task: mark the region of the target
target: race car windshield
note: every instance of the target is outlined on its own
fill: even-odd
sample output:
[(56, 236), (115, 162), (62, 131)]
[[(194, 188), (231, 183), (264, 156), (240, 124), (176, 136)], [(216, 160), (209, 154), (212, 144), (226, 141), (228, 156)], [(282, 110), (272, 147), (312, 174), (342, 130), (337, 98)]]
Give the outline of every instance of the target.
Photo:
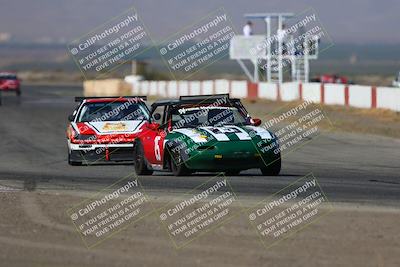
[(125, 102), (87, 103), (83, 106), (78, 118), (78, 122), (90, 122), (113, 121), (120, 121), (139, 120), (143, 120), (148, 118), (148, 112), (144, 104), (138, 103), (133, 103), (128, 101)]
[(194, 108), (182, 108), (175, 110), (172, 114), (172, 124), (174, 128), (202, 127), (205, 126), (215, 126), (217, 127), (225, 125), (235, 125), (248, 124), (248, 119), (240, 113), (238, 109), (234, 107), (196, 107)]
[(16, 75), (4, 75), (0, 74), (0, 79), (11, 80), (17, 80), (17, 79)]

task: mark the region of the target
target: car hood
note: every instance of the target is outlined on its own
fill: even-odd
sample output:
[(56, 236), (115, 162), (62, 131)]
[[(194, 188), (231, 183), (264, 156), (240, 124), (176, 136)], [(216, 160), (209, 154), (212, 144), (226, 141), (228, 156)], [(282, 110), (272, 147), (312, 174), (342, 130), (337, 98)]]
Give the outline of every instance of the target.
[[(144, 121), (140, 120), (136, 120), (132, 121), (113, 121), (91, 122), (86, 122), (84, 123), (87, 127), (91, 129), (97, 134), (129, 134), (136, 133), (140, 132), (144, 123)], [(81, 129), (82, 128), (81, 123), (76, 123), (81, 127), (76, 127)]]
[(223, 125), (225, 126), (216, 127), (212, 126), (192, 128), (182, 128), (173, 130), (171, 133), (178, 133), (190, 139), (196, 143), (203, 143), (213, 141), (223, 142), (242, 141), (249, 141), (253, 139), (265, 139), (270, 140), (274, 138), (272, 134), (267, 130), (261, 127), (251, 126), (247, 126)]

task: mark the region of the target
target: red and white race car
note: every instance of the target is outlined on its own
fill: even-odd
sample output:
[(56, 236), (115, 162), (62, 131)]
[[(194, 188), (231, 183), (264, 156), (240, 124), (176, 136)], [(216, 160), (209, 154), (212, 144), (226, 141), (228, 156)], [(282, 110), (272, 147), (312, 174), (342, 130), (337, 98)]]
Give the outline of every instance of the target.
[(68, 149), (68, 163), (71, 165), (91, 164), (95, 162), (114, 161), (133, 161), (133, 148), (135, 139), (143, 130), (146, 121), (149, 117), (149, 110), (145, 102), (147, 97), (139, 96), (130, 96), (128, 97), (76, 97), (75, 101), (80, 103), (74, 111), (68, 118), (70, 122), (67, 129)]
[(0, 72), (0, 91), (10, 91), (15, 92), (18, 97), (21, 93), (20, 88), (20, 81), (15, 73), (7, 72)]

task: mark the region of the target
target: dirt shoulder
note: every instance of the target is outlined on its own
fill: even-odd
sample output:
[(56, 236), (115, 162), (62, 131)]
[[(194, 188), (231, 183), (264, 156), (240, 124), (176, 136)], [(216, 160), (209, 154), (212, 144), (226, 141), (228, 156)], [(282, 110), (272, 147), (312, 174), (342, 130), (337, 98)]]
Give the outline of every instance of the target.
[[(4, 266), (165, 266), (184, 266), (188, 265), (201, 266), (333, 266), (399, 266), (400, 238), (398, 227), (400, 213), (398, 209), (363, 206), (351, 204), (334, 204), (331, 212), (278, 244), (267, 249), (261, 244), (258, 236), (249, 224), (247, 216), (238, 215), (216, 229), (205, 234), (180, 250), (175, 249), (165, 229), (160, 223), (156, 214), (147, 216), (140, 221), (131, 225), (114, 236), (91, 249), (86, 249), (64, 211), (73, 203), (77, 203), (85, 197), (59, 192), (36, 192), (14, 192), (1, 194), (0, 204), (3, 215), (0, 219), (0, 237), (1, 261)], [(160, 195), (152, 197), (151, 201), (155, 208), (165, 205), (165, 199)], [(252, 200), (248, 199), (245, 204), (251, 204)], [(238, 213), (243, 207), (236, 206)]]

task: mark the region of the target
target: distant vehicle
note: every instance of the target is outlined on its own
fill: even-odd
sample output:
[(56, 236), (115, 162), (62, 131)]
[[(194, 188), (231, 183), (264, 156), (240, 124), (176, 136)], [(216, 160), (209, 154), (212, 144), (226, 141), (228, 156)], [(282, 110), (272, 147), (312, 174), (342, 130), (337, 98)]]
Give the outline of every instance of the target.
[(392, 84), (393, 84), (394, 87), (400, 87), (400, 72), (399, 72), (397, 77), (395, 79)]
[(280, 149), (277, 137), (271, 132), (261, 127), (256, 127), (261, 124), (261, 120), (250, 116), (239, 99), (229, 98), (229, 95), (214, 95), (212, 96), (182, 96), (178, 99), (159, 100), (153, 103), (149, 117), (144, 127), (148, 129), (135, 140), (135, 172), (140, 175), (151, 175), (154, 170), (163, 170), (172, 172), (176, 176), (188, 175), (195, 172), (222, 171), (229, 175), (237, 175), (243, 170), (254, 168), (260, 168), (263, 175), (278, 175), (281, 169), (281, 162)]
[(312, 78), (312, 82), (330, 83), (343, 84), (348, 84), (350, 83), (347, 77), (343, 76), (339, 76), (335, 74), (324, 74), (320, 76), (313, 79)]
[(79, 165), (107, 161), (133, 161), (135, 139), (142, 130), (143, 126), (149, 117), (149, 111), (145, 102), (147, 98), (142, 96), (138, 97), (130, 96), (128, 97), (76, 97), (75, 101), (80, 103), (74, 111), (68, 118), (70, 122), (67, 129), (68, 157), (68, 163), (71, 165)]
[(0, 72), (0, 91), (11, 91), (15, 92), (17, 96), (20, 96), (21, 95), (20, 86), (20, 81), (15, 73), (5, 72)]

